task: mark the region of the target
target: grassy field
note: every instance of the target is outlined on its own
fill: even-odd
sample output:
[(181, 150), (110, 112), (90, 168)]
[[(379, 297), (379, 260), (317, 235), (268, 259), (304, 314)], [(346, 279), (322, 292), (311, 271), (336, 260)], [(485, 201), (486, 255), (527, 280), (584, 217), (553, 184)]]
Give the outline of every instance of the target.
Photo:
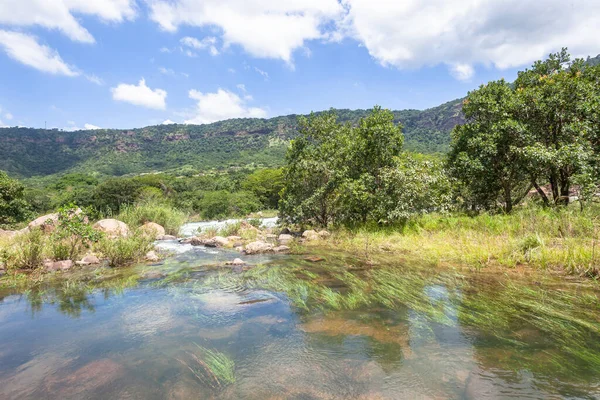
[(581, 211), (575, 207), (566, 209), (544, 209), (532, 207), (518, 210), (508, 215), (492, 215), (484, 214), (473, 217), (465, 215), (425, 215), (401, 227), (390, 228), (366, 227), (355, 230), (336, 230), (329, 240), (313, 244), (343, 250), (369, 258), (384, 253), (396, 254), (409, 260), (417, 260), (437, 266), (454, 265), (478, 268), (493, 267), (515, 268), (521, 266), (558, 270), (567, 273), (597, 276), (600, 269), (599, 239), (600, 229), (600, 208), (596, 207)]

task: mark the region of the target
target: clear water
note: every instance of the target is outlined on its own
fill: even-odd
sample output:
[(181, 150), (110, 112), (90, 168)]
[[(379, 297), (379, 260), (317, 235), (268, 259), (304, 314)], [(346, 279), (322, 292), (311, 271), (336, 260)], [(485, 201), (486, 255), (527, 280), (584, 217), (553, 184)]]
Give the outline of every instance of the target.
[[(548, 277), (521, 279), (499, 277), (495, 274), (458, 271), (432, 272), (430, 268), (406, 267), (392, 260), (381, 260), (371, 268), (349, 254), (321, 254), (325, 261), (318, 263), (306, 261), (303, 256), (244, 257), (251, 267), (244, 269), (223, 267), (224, 262), (239, 256), (235, 251), (189, 248), (157, 265), (128, 268), (113, 276), (84, 282), (59, 280), (27, 293), (0, 292), (0, 399), (381, 399), (600, 398), (600, 316), (596, 289), (578, 284), (566, 286)], [(207, 350), (222, 354), (233, 362), (233, 383), (217, 376), (208, 366)], [(178, 247), (174, 242), (164, 246)]]

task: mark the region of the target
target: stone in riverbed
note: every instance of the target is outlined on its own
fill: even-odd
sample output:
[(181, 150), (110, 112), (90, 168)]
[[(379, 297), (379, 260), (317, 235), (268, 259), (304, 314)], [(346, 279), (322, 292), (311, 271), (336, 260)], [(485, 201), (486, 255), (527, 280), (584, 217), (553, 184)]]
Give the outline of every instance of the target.
[(304, 258), (304, 260), (312, 262), (321, 262), (325, 260), (324, 258), (316, 256), (308, 256)]
[(278, 238), (278, 240), (282, 245), (286, 245), (293, 241), (294, 239), (294, 237), (290, 234), (280, 234)]
[(265, 242), (260, 241), (256, 241), (248, 244), (246, 246), (244, 250), (245, 253), (250, 255), (251, 254), (258, 254), (272, 252), (274, 247), (270, 244)]
[(165, 277), (167, 275), (159, 271), (149, 271), (147, 272), (146, 272), (141, 275), (141, 278), (146, 279), (160, 279)]
[(100, 264), (100, 261), (98, 257), (92, 254), (90, 255), (86, 255), (86, 256), (82, 258), (82, 260), (77, 262), (78, 265), (85, 265)]
[(140, 229), (145, 233), (148, 235), (153, 237), (158, 240), (158, 238), (165, 235), (165, 228), (162, 226), (156, 223), (152, 222), (148, 222), (143, 225), (142, 225)]
[(275, 253), (279, 253), (288, 252), (290, 251), (290, 247), (283, 245), (279, 245), (281, 246), (274, 247), (273, 250)]
[(160, 260), (160, 258), (156, 253), (155, 251), (150, 251), (145, 255), (145, 259), (148, 261), (152, 262), (156, 262)]
[(177, 237), (170, 235), (161, 235), (157, 237), (157, 240), (161, 241), (170, 240), (177, 240)]
[(59, 216), (55, 213), (46, 215), (42, 216), (30, 222), (28, 225), (29, 230), (39, 228), (45, 233), (51, 233), (55, 228), (58, 223)]

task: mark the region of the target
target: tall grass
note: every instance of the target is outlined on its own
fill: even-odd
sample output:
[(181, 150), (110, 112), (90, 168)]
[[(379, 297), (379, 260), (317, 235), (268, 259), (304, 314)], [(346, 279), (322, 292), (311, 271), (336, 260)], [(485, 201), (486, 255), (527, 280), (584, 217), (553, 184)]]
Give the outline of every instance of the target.
[(96, 244), (95, 249), (108, 259), (110, 267), (121, 267), (143, 261), (145, 254), (153, 248), (153, 239), (146, 235), (140, 230), (136, 230), (126, 237), (120, 237), (114, 238), (104, 237)]
[(166, 203), (155, 200), (149, 200), (132, 205), (126, 205), (122, 207), (120, 212), (116, 218), (126, 223), (132, 227), (138, 227), (148, 222), (154, 222), (164, 227), (167, 234), (172, 235), (177, 235), (181, 226), (187, 221), (188, 216), (185, 212), (181, 211)]
[(218, 389), (235, 382), (235, 375), (234, 371), (235, 367), (234, 361), (224, 354), (216, 350), (211, 350), (195, 344), (198, 350), (198, 354), (189, 351), (188, 354), (193, 361), (190, 363), (180, 360), (179, 361), (190, 370), (197, 379), (215, 389)]
[(388, 253), (400, 254), (405, 259), (423, 261), (434, 266), (455, 265), (479, 268), (493, 266), (514, 268), (520, 266), (562, 270), (568, 273), (583, 274), (597, 276), (600, 270), (600, 208), (589, 208), (582, 212), (575, 208), (559, 209), (546, 209), (529, 207), (520, 209), (509, 215), (494, 215), (484, 214), (473, 217), (465, 215), (426, 215), (409, 222), (406, 226), (391, 228), (365, 227), (355, 230), (338, 230), (330, 241), (314, 243), (310, 245), (340, 248), (364, 257), (366, 251), (371, 254)]

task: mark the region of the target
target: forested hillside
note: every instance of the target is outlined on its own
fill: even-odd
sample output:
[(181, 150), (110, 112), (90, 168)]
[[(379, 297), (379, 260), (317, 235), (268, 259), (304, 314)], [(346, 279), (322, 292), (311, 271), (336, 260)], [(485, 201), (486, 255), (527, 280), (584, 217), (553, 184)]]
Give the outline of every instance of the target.
[[(200, 171), (209, 168), (222, 168), (254, 164), (277, 166), (283, 163), (288, 141), (297, 135), (297, 114), (267, 119), (233, 119), (205, 125), (161, 125), (129, 130), (104, 129), (71, 132), (67, 131), (23, 128), (0, 128), (0, 169), (12, 175), (23, 177), (40, 176), (69, 171), (91, 172), (96, 171), (102, 174), (119, 176), (129, 173), (138, 173), (159, 170), (179, 170), (183, 173)], [(425, 153), (444, 152), (448, 149), (451, 129), (463, 120), (461, 109), (461, 100), (456, 100), (428, 110), (403, 110), (394, 112), (395, 122), (403, 123), (407, 149)], [(367, 110), (338, 110), (340, 120), (354, 122), (367, 114)]]

